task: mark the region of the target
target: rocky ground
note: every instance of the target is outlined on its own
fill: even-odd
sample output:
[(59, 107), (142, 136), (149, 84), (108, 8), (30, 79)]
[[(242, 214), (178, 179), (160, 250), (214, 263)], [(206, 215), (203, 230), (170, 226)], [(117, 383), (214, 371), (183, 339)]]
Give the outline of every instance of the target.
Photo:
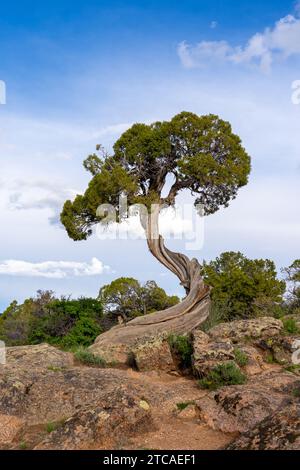
[[(64, 352), (45, 344), (33, 346), (7, 348), (7, 365), (0, 365), (0, 449), (251, 449), (300, 449), (300, 378), (297, 367), (291, 365), (294, 341), (299, 337), (284, 334), (281, 321), (270, 318), (262, 318), (257, 320), (241, 321), (218, 325), (206, 334), (199, 330), (193, 335), (193, 365), (189, 374), (178, 367), (178, 359), (170, 347), (166, 338), (143, 340), (131, 361), (135, 369), (123, 363), (104, 368), (91, 367), (76, 363), (72, 354)], [(245, 384), (224, 386), (212, 391), (200, 388), (198, 378), (207, 378), (216, 365), (229, 363), (234, 363), (246, 377)]]

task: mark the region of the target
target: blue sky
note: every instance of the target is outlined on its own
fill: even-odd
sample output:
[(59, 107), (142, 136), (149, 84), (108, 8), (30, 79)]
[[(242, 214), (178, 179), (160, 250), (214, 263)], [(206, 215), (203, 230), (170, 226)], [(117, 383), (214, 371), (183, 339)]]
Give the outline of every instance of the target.
[[(252, 257), (268, 257), (275, 260), (279, 269), (299, 257), (300, 105), (292, 104), (292, 83), (300, 78), (300, 9), (297, 3), (283, 0), (249, 1), (114, 1), (60, 1), (42, 2), (22, 0), (1, 4), (0, 27), (0, 80), (6, 81), (7, 103), (0, 106), (0, 210), (1, 222), (0, 245), (0, 311), (14, 298), (21, 300), (41, 288), (51, 288), (59, 294), (96, 295), (100, 286), (118, 276), (134, 276), (141, 280), (154, 279), (171, 293), (181, 293), (176, 279), (148, 255), (144, 240), (100, 240), (93, 236), (88, 242), (76, 243), (70, 240), (56, 222), (58, 212), (65, 198), (83, 190), (89, 179), (82, 167), (82, 161), (100, 142), (109, 149), (116, 138), (132, 123), (168, 119), (182, 109), (202, 114), (213, 112), (230, 121), (252, 157), (253, 169), (250, 181), (230, 207), (205, 220), (205, 245), (191, 256), (209, 260), (225, 250), (239, 250)], [(170, 247), (185, 250), (184, 240), (171, 240)]]

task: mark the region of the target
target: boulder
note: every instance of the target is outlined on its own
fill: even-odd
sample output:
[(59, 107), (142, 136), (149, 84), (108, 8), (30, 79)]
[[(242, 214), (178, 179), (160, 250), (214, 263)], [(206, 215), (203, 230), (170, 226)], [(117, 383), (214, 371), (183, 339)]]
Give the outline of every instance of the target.
[(300, 402), (288, 404), (283, 408), (268, 416), (253, 428), (247, 432), (244, 433), (236, 440), (227, 447), (228, 450), (300, 450)]
[[(42, 346), (39, 359), (33, 354), (34, 360), (32, 366), (24, 357), (28, 358), (33, 351), (32, 347), (23, 347), (19, 350), (22, 354), (19, 362), (17, 347), (8, 357), (6, 365), (0, 366), (0, 449), (18, 449), (23, 446), (29, 449), (36, 448), (46, 449), (120, 448), (128, 438), (136, 432), (140, 433), (156, 429), (152, 423), (154, 409), (160, 417), (162, 411), (170, 416), (178, 402), (192, 401), (202, 393), (193, 381), (183, 377), (178, 378), (163, 372), (148, 372), (140, 373), (131, 369), (99, 368), (82, 365), (66, 367), (67, 361), (49, 365), (48, 348)], [(56, 349), (55, 353), (51, 350), (51, 357), (60, 357), (61, 351)], [(65, 367), (58, 367), (59, 363)], [(160, 421), (156, 417), (156, 423)]]
[(296, 336), (276, 336), (272, 338), (264, 339), (259, 340), (256, 344), (262, 351), (264, 351), (265, 358), (271, 358), (272, 361), (282, 365), (287, 365), (292, 363), (293, 359), (292, 357), (294, 352), (299, 349), (299, 346), (295, 346), (297, 340), (300, 345), (300, 339), (299, 335)]
[(199, 342), (196, 337), (193, 344), (194, 351), (193, 352), (193, 368), (196, 375), (200, 377), (206, 376), (208, 372), (218, 365), (225, 362), (235, 360), (234, 348), (231, 341), (218, 341), (206, 343)]
[(174, 363), (167, 335), (161, 333), (160, 335), (141, 338), (135, 347), (133, 347), (131, 353), (136, 366), (139, 371), (156, 370), (167, 371), (171, 372), (176, 370), (176, 367)]
[(265, 372), (252, 378), (244, 385), (236, 385), (222, 388), (215, 392), (210, 393), (199, 400), (196, 401), (196, 405), (199, 411), (200, 417), (211, 427), (216, 430), (230, 433), (239, 432), (246, 432), (277, 410), (284, 406), (284, 402), (292, 397), (292, 391), (295, 387), (297, 383), (297, 377), (287, 372), (278, 371), (280, 372)]
[(6, 362), (10, 368), (14, 367), (17, 369), (28, 367), (28, 369), (45, 368), (66, 368), (72, 366), (74, 363), (73, 355), (70, 353), (62, 351), (43, 342), (42, 344), (34, 345), (11, 347), (6, 347)]
[(279, 335), (283, 329), (283, 325), (281, 321), (271, 317), (259, 317), (261, 318), (246, 320), (238, 320), (226, 323), (222, 323), (209, 330), (209, 335), (212, 340), (224, 338), (230, 339), (232, 342), (237, 343), (243, 340), (254, 339), (264, 339), (273, 337)]
[(84, 407), (64, 422), (45, 439), (34, 448), (37, 450), (62, 450), (99, 449), (104, 448), (109, 449), (122, 446), (123, 440), (137, 433), (146, 431), (152, 423), (151, 412), (151, 407), (147, 402), (135, 394), (134, 390), (122, 385), (101, 399), (93, 406)]
[(255, 347), (247, 344), (238, 344), (235, 349), (235, 351), (239, 350), (246, 356), (247, 360), (246, 364), (242, 366), (244, 373), (248, 376), (252, 376), (260, 373), (267, 369), (267, 365), (265, 364), (262, 356)]
[(24, 420), (15, 416), (11, 416), (3, 414), (0, 414), (0, 443), (1, 447), (3, 447), (8, 444), (11, 443), (21, 430), (25, 424)]

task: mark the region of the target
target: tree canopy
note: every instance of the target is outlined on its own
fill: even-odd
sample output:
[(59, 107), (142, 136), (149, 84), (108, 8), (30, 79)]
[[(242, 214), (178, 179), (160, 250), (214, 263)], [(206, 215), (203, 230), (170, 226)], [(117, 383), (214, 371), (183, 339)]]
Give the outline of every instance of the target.
[(300, 308), (300, 259), (297, 259), (287, 268), (283, 270), (286, 275), (286, 278), (289, 289), (290, 296), (289, 301), (289, 306), (291, 309), (293, 311)]
[(176, 296), (168, 296), (165, 291), (156, 284), (155, 281), (149, 281), (142, 285), (134, 278), (121, 277), (102, 287), (99, 293), (99, 299), (103, 305), (104, 314), (116, 317), (120, 316), (126, 321), (141, 315), (150, 313), (158, 310), (162, 310), (177, 304), (180, 299)]
[(203, 270), (204, 278), (207, 283), (212, 286), (212, 299), (215, 306), (221, 311), (220, 314), (223, 320), (231, 320), (237, 318), (249, 318), (259, 315), (269, 314), (273, 316), (276, 312), (276, 306), (282, 302), (282, 297), (285, 291), (286, 285), (284, 281), (278, 279), (274, 262), (267, 259), (249, 259), (239, 252), (224, 252), (217, 259), (203, 265)]
[(81, 345), (85, 346), (90, 345), (99, 334), (103, 331), (101, 322), (103, 315), (103, 311), (102, 304), (96, 299), (89, 298), (71, 299), (63, 297), (59, 299), (55, 297), (53, 291), (38, 291), (36, 297), (27, 299), (20, 305), (14, 300), (0, 317), (0, 339), (3, 339), (7, 345), (35, 344), (43, 342), (60, 345), (64, 347), (69, 347), (77, 345)]
[[(91, 173), (92, 178), (84, 194), (76, 196), (74, 201), (65, 201), (61, 216), (61, 220), (71, 238), (75, 240), (86, 239), (92, 232), (93, 225), (104, 220), (105, 214), (97, 214), (97, 208), (103, 204), (111, 204), (115, 209), (117, 222), (123, 217), (119, 212), (119, 196), (125, 193), (129, 204), (143, 204), (149, 208), (152, 202), (168, 206), (173, 205), (179, 192), (188, 189), (195, 197), (195, 206), (201, 205), (205, 215), (214, 213), (222, 206), (226, 207), (236, 196), (239, 188), (247, 184), (250, 167), (250, 158), (242, 146), (240, 138), (232, 132), (231, 125), (214, 114), (200, 116), (187, 112), (182, 112), (168, 121), (156, 122), (149, 125), (137, 123), (121, 135), (114, 145), (112, 156), (105, 153), (101, 146), (97, 146), (96, 153), (91, 154), (84, 162), (84, 167)], [(172, 175), (173, 181), (167, 196), (162, 198), (162, 191), (168, 175)]]

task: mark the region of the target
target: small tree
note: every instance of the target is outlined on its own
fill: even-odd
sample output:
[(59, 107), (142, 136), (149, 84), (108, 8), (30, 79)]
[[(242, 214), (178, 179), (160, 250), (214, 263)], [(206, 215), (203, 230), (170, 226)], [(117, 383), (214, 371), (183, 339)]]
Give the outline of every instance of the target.
[(121, 277), (102, 287), (99, 293), (99, 299), (103, 305), (105, 315), (115, 316), (115, 318), (120, 316), (125, 321), (127, 321), (138, 316), (159, 310), (162, 310), (177, 304), (179, 300), (177, 296), (168, 296), (162, 288), (158, 287), (155, 281), (148, 281), (143, 287), (136, 279)]
[(220, 320), (232, 320), (238, 318), (249, 318), (261, 315), (276, 315), (279, 306), (282, 300), (286, 285), (284, 281), (278, 280), (274, 261), (260, 259), (250, 260), (239, 252), (224, 252), (216, 260), (204, 264), (203, 268), (204, 278), (212, 287), (212, 298), (216, 309), (221, 312)]
[(296, 259), (287, 269), (286, 267), (283, 271), (286, 275), (286, 279), (288, 286), (288, 290), (290, 295), (289, 298), (289, 307), (293, 313), (296, 309), (300, 309), (300, 259)]
[(143, 312), (142, 297), (141, 287), (137, 279), (121, 277), (102, 287), (99, 293), (99, 299), (103, 306), (104, 310), (104, 314), (113, 316), (117, 318), (120, 316), (124, 321), (128, 321), (130, 317), (133, 318)]
[[(96, 211), (99, 206), (107, 203), (113, 206), (117, 221), (122, 222), (122, 214), (119, 209), (119, 196), (125, 193), (129, 204), (142, 204), (148, 211), (140, 211), (141, 222), (146, 234), (149, 250), (160, 262), (177, 276), (187, 292), (187, 296), (181, 303), (162, 312), (157, 313), (151, 324), (144, 318), (135, 319), (133, 325), (148, 325), (149, 331), (155, 327), (156, 331), (168, 329), (167, 319), (171, 321), (169, 328), (184, 332), (196, 326), (205, 320), (208, 314), (208, 303), (209, 288), (205, 286), (201, 274), (201, 267), (195, 258), (191, 260), (185, 255), (170, 251), (159, 234), (158, 219), (161, 208), (175, 205), (176, 197), (180, 191), (189, 190), (195, 197), (195, 204), (198, 209), (200, 204), (204, 215), (213, 214), (221, 207), (227, 207), (230, 201), (236, 197), (239, 188), (247, 184), (250, 167), (250, 159), (243, 147), (240, 138), (232, 132), (231, 125), (214, 115), (200, 116), (185, 111), (173, 117), (169, 122), (156, 122), (150, 125), (142, 124), (135, 124), (118, 139), (114, 146), (112, 155), (107, 155), (97, 146), (98, 153), (91, 154), (84, 162), (85, 168), (93, 175), (85, 193), (76, 197), (74, 201), (66, 200), (61, 216), (61, 220), (71, 238), (75, 240), (84, 240), (90, 235), (94, 224), (108, 222), (107, 213)], [(165, 197), (163, 191), (168, 176), (174, 179)], [(178, 318), (177, 327), (174, 319)]]

